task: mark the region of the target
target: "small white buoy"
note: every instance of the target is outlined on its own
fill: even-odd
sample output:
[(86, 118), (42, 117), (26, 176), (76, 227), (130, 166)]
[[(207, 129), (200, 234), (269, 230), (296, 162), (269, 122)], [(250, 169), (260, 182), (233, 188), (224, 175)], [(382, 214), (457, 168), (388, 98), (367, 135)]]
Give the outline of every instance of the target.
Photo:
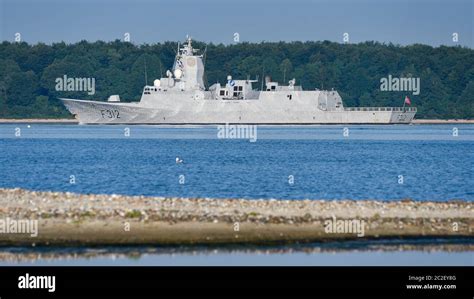
[(26, 126), (29, 128), (32, 126), (28, 125)]
[(179, 164), (183, 162), (183, 160), (178, 157), (176, 157), (176, 164)]

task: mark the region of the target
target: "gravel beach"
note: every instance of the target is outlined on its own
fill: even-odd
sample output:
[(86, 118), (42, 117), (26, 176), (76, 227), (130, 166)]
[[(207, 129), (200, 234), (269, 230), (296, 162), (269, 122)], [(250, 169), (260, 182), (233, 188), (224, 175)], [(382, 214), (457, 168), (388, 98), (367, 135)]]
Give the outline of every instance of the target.
[[(169, 245), (253, 243), (258, 244), (323, 241), (366, 238), (367, 239), (390, 238), (445, 237), (473, 237), (474, 217), (472, 202), (458, 200), (443, 202), (402, 200), (403, 201), (351, 200), (267, 200), (188, 198), (175, 198), (109, 195), (93, 195), (53, 192), (41, 192), (18, 189), (0, 189), (0, 245), (18, 246), (43, 245), (133, 245), (158, 244)], [(28, 233), (5, 231), (6, 220), (37, 220), (37, 237)], [(356, 220), (364, 226), (363, 235), (350, 231), (328, 231), (328, 223), (347, 222)]]

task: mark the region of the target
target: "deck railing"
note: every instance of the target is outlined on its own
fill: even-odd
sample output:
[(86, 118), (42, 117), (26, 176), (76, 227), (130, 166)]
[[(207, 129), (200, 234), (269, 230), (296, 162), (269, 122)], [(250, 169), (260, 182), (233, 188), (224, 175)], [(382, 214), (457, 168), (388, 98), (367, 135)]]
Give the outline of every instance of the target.
[(414, 107), (346, 107), (345, 106), (344, 111), (386, 111), (405, 112), (416, 112), (418, 108)]

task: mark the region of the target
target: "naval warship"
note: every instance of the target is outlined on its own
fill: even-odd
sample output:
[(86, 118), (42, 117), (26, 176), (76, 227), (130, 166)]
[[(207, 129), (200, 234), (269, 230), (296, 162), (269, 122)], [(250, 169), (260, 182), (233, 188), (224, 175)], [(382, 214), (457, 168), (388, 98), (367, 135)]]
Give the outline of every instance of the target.
[(334, 90), (303, 90), (301, 86), (296, 85), (296, 79), (289, 80), (288, 85), (281, 85), (277, 82), (273, 82), (269, 77), (265, 77), (265, 86), (259, 90), (253, 88), (253, 84), (259, 80), (234, 80), (229, 74), (225, 86), (218, 83), (212, 85), (206, 90), (203, 78), (204, 74), (203, 53), (193, 48), (191, 38), (187, 38), (186, 42), (178, 49), (172, 69), (166, 72), (166, 77), (154, 80), (153, 85), (145, 85), (140, 102), (120, 102), (120, 95), (111, 95), (107, 101), (99, 101), (61, 98), (65, 106), (78, 120), (80, 124), (231, 124), (361, 124), (383, 124), (410, 123), (416, 114), (416, 107), (344, 107), (343, 102), (338, 92)]

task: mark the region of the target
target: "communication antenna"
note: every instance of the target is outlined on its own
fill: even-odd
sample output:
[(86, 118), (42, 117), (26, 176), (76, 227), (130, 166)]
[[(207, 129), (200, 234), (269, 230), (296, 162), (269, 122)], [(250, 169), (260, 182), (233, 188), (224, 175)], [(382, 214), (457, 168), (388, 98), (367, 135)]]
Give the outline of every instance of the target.
[(207, 45), (206, 45), (204, 50), (203, 53), (203, 65), (205, 66), (207, 55)]
[(205, 64), (206, 64), (207, 54), (207, 43), (203, 52), (203, 57), (202, 61), (203, 59), (204, 73), (203, 73), (205, 88), (207, 89), (208, 85), (207, 87), (207, 74)]
[(177, 45), (177, 49), (175, 59), (175, 61), (173, 65), (173, 69), (175, 69), (177, 60), (178, 60), (179, 55), (180, 43), (178, 40)]

